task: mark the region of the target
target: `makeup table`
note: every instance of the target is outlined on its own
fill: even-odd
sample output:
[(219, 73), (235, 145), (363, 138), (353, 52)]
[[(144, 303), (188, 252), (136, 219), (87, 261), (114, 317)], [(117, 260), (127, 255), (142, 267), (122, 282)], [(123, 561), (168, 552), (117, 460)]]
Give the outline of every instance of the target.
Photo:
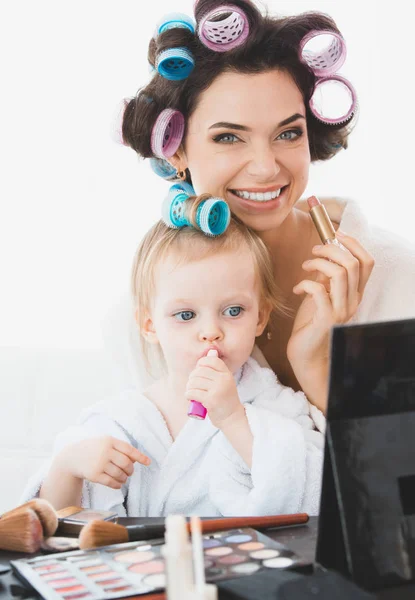
[[(314, 560), (317, 535), (317, 529), (318, 521), (317, 517), (312, 517), (309, 522), (305, 525), (296, 526), (264, 531), (266, 535), (283, 544), (300, 555), (305, 559), (310, 561)], [(38, 600), (40, 596), (29, 592), (25, 593), (25, 589), (22, 583), (10, 572), (0, 575), (0, 600), (7, 600), (23, 598), (27, 600)], [(382, 591), (377, 594), (378, 599), (397, 600), (413, 600), (415, 597), (415, 584)], [(36, 556), (25, 554), (0, 551), (0, 574), (2, 566), (7, 565), (10, 560), (16, 560), (20, 558), (24, 558)], [(143, 522), (143, 519), (125, 518), (120, 518), (119, 523), (123, 525), (130, 525)], [(153, 523), (157, 521), (164, 521), (161, 519), (150, 519)], [(23, 593), (19, 595), (19, 588), (23, 589)]]

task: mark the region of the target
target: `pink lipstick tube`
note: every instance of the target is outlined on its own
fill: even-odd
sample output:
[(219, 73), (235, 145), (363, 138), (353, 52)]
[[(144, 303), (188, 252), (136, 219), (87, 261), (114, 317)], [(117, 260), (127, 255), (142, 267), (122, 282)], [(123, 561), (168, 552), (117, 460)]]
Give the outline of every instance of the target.
[(194, 400), (190, 400), (189, 404), (189, 408), (187, 413), (189, 417), (201, 420), (205, 419), (205, 418), (207, 414), (207, 409), (199, 402)]
[[(207, 409), (199, 402), (195, 400), (190, 400), (189, 404), (189, 408), (187, 414), (189, 417), (201, 420), (204, 420), (207, 414)], [(205, 356), (218, 356), (218, 352), (214, 349), (210, 349)]]
[(337, 240), (334, 228), (324, 205), (315, 196), (311, 196), (307, 201), (310, 209), (310, 214), (318, 233), (323, 244), (331, 244), (336, 245), (344, 250), (348, 250)]

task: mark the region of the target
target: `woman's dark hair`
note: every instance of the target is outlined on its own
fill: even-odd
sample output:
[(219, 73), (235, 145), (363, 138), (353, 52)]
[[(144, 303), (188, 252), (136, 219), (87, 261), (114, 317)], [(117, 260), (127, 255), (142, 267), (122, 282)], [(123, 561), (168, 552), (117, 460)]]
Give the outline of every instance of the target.
[[(215, 52), (202, 45), (197, 35), (184, 28), (175, 28), (166, 31), (150, 41), (148, 55), (149, 62), (154, 68), (158, 53), (173, 47), (187, 47), (194, 56), (195, 67), (188, 78), (181, 81), (170, 81), (155, 73), (150, 83), (128, 102), (125, 109), (122, 128), (123, 141), (144, 158), (153, 157), (150, 141), (152, 128), (160, 112), (166, 108), (174, 108), (182, 111), (186, 122), (195, 109), (201, 93), (208, 88), (221, 73), (230, 71), (247, 74), (255, 74), (277, 69), (289, 73), (302, 93), (306, 111), (311, 161), (326, 160), (332, 157), (342, 148), (347, 148), (347, 138), (351, 131), (352, 115), (346, 124), (327, 125), (315, 118), (309, 107), (309, 103), (317, 79), (309, 67), (298, 58), (299, 45), (304, 36), (312, 30), (326, 30), (340, 33), (334, 21), (330, 16), (317, 12), (309, 12), (294, 16), (279, 18), (262, 14), (251, 2), (243, 0), (232, 0), (232, 4), (241, 7), (247, 15), (250, 25), (250, 35), (243, 45), (226, 52)], [(196, 22), (209, 11), (222, 5), (224, 0), (199, 0), (196, 6)]]

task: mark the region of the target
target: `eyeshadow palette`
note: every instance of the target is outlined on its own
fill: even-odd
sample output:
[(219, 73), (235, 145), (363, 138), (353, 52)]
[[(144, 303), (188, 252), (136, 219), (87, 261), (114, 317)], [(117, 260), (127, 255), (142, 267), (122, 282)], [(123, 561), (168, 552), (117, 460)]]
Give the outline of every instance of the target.
[[(146, 594), (166, 588), (165, 565), (161, 550), (164, 540), (160, 540), (133, 542), (103, 547), (98, 549), (74, 551), (51, 556), (40, 556), (35, 558), (12, 561), (11, 564), (16, 575), (41, 594), (45, 600), (102, 600)], [(248, 528), (243, 528), (203, 536), (203, 540), (206, 582), (212, 582), (251, 575), (262, 569), (277, 569), (298, 568), (304, 566), (304, 561), (288, 548), (255, 530)]]

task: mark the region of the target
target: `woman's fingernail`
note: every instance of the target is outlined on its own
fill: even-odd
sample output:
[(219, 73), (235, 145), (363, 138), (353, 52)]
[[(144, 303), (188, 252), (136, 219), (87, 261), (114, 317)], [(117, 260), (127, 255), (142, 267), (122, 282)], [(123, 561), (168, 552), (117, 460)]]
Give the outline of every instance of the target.
[(303, 262), (302, 266), (304, 267), (310, 264), (311, 261), (309, 260), (307, 260)]
[(321, 245), (315, 245), (312, 250), (314, 251), (318, 251), (322, 249), (324, 247)]

